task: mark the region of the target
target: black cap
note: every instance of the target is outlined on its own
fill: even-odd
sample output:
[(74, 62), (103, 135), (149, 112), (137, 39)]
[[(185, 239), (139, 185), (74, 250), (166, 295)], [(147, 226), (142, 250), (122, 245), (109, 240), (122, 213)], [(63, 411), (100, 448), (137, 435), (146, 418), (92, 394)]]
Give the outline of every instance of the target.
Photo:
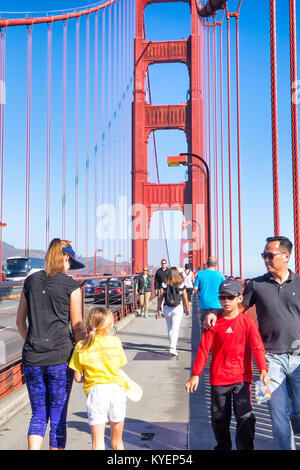
[(219, 288), (219, 294), (225, 292), (236, 296), (241, 294), (242, 293), (242, 289), (241, 285), (238, 281), (231, 279), (229, 279), (222, 282)]

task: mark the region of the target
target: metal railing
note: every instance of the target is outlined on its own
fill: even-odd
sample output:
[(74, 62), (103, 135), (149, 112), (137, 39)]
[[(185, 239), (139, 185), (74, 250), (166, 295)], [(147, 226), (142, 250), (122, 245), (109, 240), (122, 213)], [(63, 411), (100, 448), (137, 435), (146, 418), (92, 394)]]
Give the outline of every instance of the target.
[[(24, 384), (24, 380), (21, 362), (22, 350), (24, 342), (19, 333), (16, 324), (17, 304), (12, 300), (20, 298), (23, 286), (23, 282), (8, 282), (0, 282), (0, 400)], [(136, 290), (136, 281), (138, 274), (130, 276), (116, 276), (112, 275), (104, 276), (73, 276), (78, 283), (82, 293), (82, 319), (88, 307), (96, 303), (101, 302), (113, 312), (115, 324), (130, 314), (135, 312), (139, 304), (139, 299)], [(95, 287), (100, 284), (105, 285), (105, 293), (103, 298), (97, 299), (93, 292), (91, 295), (92, 299), (89, 303), (89, 298), (86, 294), (87, 283), (92, 280), (98, 281)], [(112, 281), (120, 284), (118, 292), (109, 292)], [(126, 286), (126, 281), (130, 279), (131, 285)], [(154, 291), (152, 291), (152, 296), (154, 295)]]

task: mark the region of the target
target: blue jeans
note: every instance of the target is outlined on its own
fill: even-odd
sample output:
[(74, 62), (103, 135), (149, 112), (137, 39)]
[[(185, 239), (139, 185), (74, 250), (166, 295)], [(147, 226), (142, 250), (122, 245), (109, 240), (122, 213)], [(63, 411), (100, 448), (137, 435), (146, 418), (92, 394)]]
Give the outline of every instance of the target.
[(268, 364), (271, 381), (269, 388), (272, 396), (268, 403), (270, 413), (272, 421), (273, 436), (277, 450), (295, 450), (295, 444), (294, 433), (300, 433), (300, 356), (289, 354), (275, 354), (267, 353), (266, 356)]
[(48, 420), (50, 419), (50, 447), (64, 449), (66, 444), (66, 420), (68, 404), (72, 387), (74, 371), (68, 367), (68, 364), (40, 367), (32, 366), (23, 366), (25, 380), (29, 395), (32, 411), (32, 416), (29, 428), (28, 435), (37, 435), (44, 437), (47, 427)]

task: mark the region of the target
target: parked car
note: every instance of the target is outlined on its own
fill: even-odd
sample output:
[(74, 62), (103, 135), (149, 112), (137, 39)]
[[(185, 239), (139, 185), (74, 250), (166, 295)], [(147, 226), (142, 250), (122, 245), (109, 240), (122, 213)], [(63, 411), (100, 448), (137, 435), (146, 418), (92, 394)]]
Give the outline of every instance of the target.
[(85, 293), (85, 297), (93, 297), (95, 290), (95, 288), (99, 285), (99, 281), (95, 279), (93, 279), (85, 282), (84, 287)]
[[(122, 299), (122, 293), (123, 289), (122, 282), (118, 280), (110, 280), (109, 285), (109, 304), (117, 303), (121, 303)], [(105, 302), (105, 292), (106, 280), (102, 280), (99, 284), (95, 289), (94, 294), (94, 302)], [(129, 303), (129, 293), (126, 285), (124, 285), (125, 291), (125, 301)]]
[(133, 289), (133, 281), (131, 277), (129, 277), (125, 279), (124, 283), (128, 290), (132, 291)]

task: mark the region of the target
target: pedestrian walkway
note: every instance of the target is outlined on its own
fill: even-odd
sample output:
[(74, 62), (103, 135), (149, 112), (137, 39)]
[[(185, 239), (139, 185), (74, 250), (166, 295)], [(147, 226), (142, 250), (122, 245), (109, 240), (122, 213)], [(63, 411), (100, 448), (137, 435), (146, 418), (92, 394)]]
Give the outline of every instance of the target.
[[(210, 402), (209, 371), (206, 367), (197, 392), (189, 396), (185, 390), (185, 384), (190, 376), (191, 365), (197, 350), (200, 336), (200, 328), (198, 302), (195, 296), (192, 316), (183, 318), (178, 344), (179, 358), (169, 355), (166, 323), (163, 318), (155, 320), (156, 300), (151, 303), (148, 318), (131, 316), (117, 326), (117, 333), (122, 341), (129, 363), (123, 368), (129, 376), (141, 385), (144, 391), (142, 400), (137, 403), (128, 400), (127, 413), (123, 438), (126, 450), (205, 450), (214, 448), (215, 442), (210, 423)], [(87, 450), (91, 448), (91, 440), (86, 411), (86, 400), (81, 384), (74, 383), (68, 413), (68, 431), (67, 450)], [(24, 408), (0, 427), (0, 449), (22, 450), (27, 448), (27, 431), (31, 413), (29, 403)], [(271, 425), (266, 405), (254, 405), (257, 420), (255, 448), (269, 450), (274, 448), (271, 433)], [(109, 425), (106, 430), (107, 448), (109, 450)], [(232, 439), (234, 443), (235, 423), (232, 427)], [(48, 449), (48, 439), (46, 437), (43, 448)]]

